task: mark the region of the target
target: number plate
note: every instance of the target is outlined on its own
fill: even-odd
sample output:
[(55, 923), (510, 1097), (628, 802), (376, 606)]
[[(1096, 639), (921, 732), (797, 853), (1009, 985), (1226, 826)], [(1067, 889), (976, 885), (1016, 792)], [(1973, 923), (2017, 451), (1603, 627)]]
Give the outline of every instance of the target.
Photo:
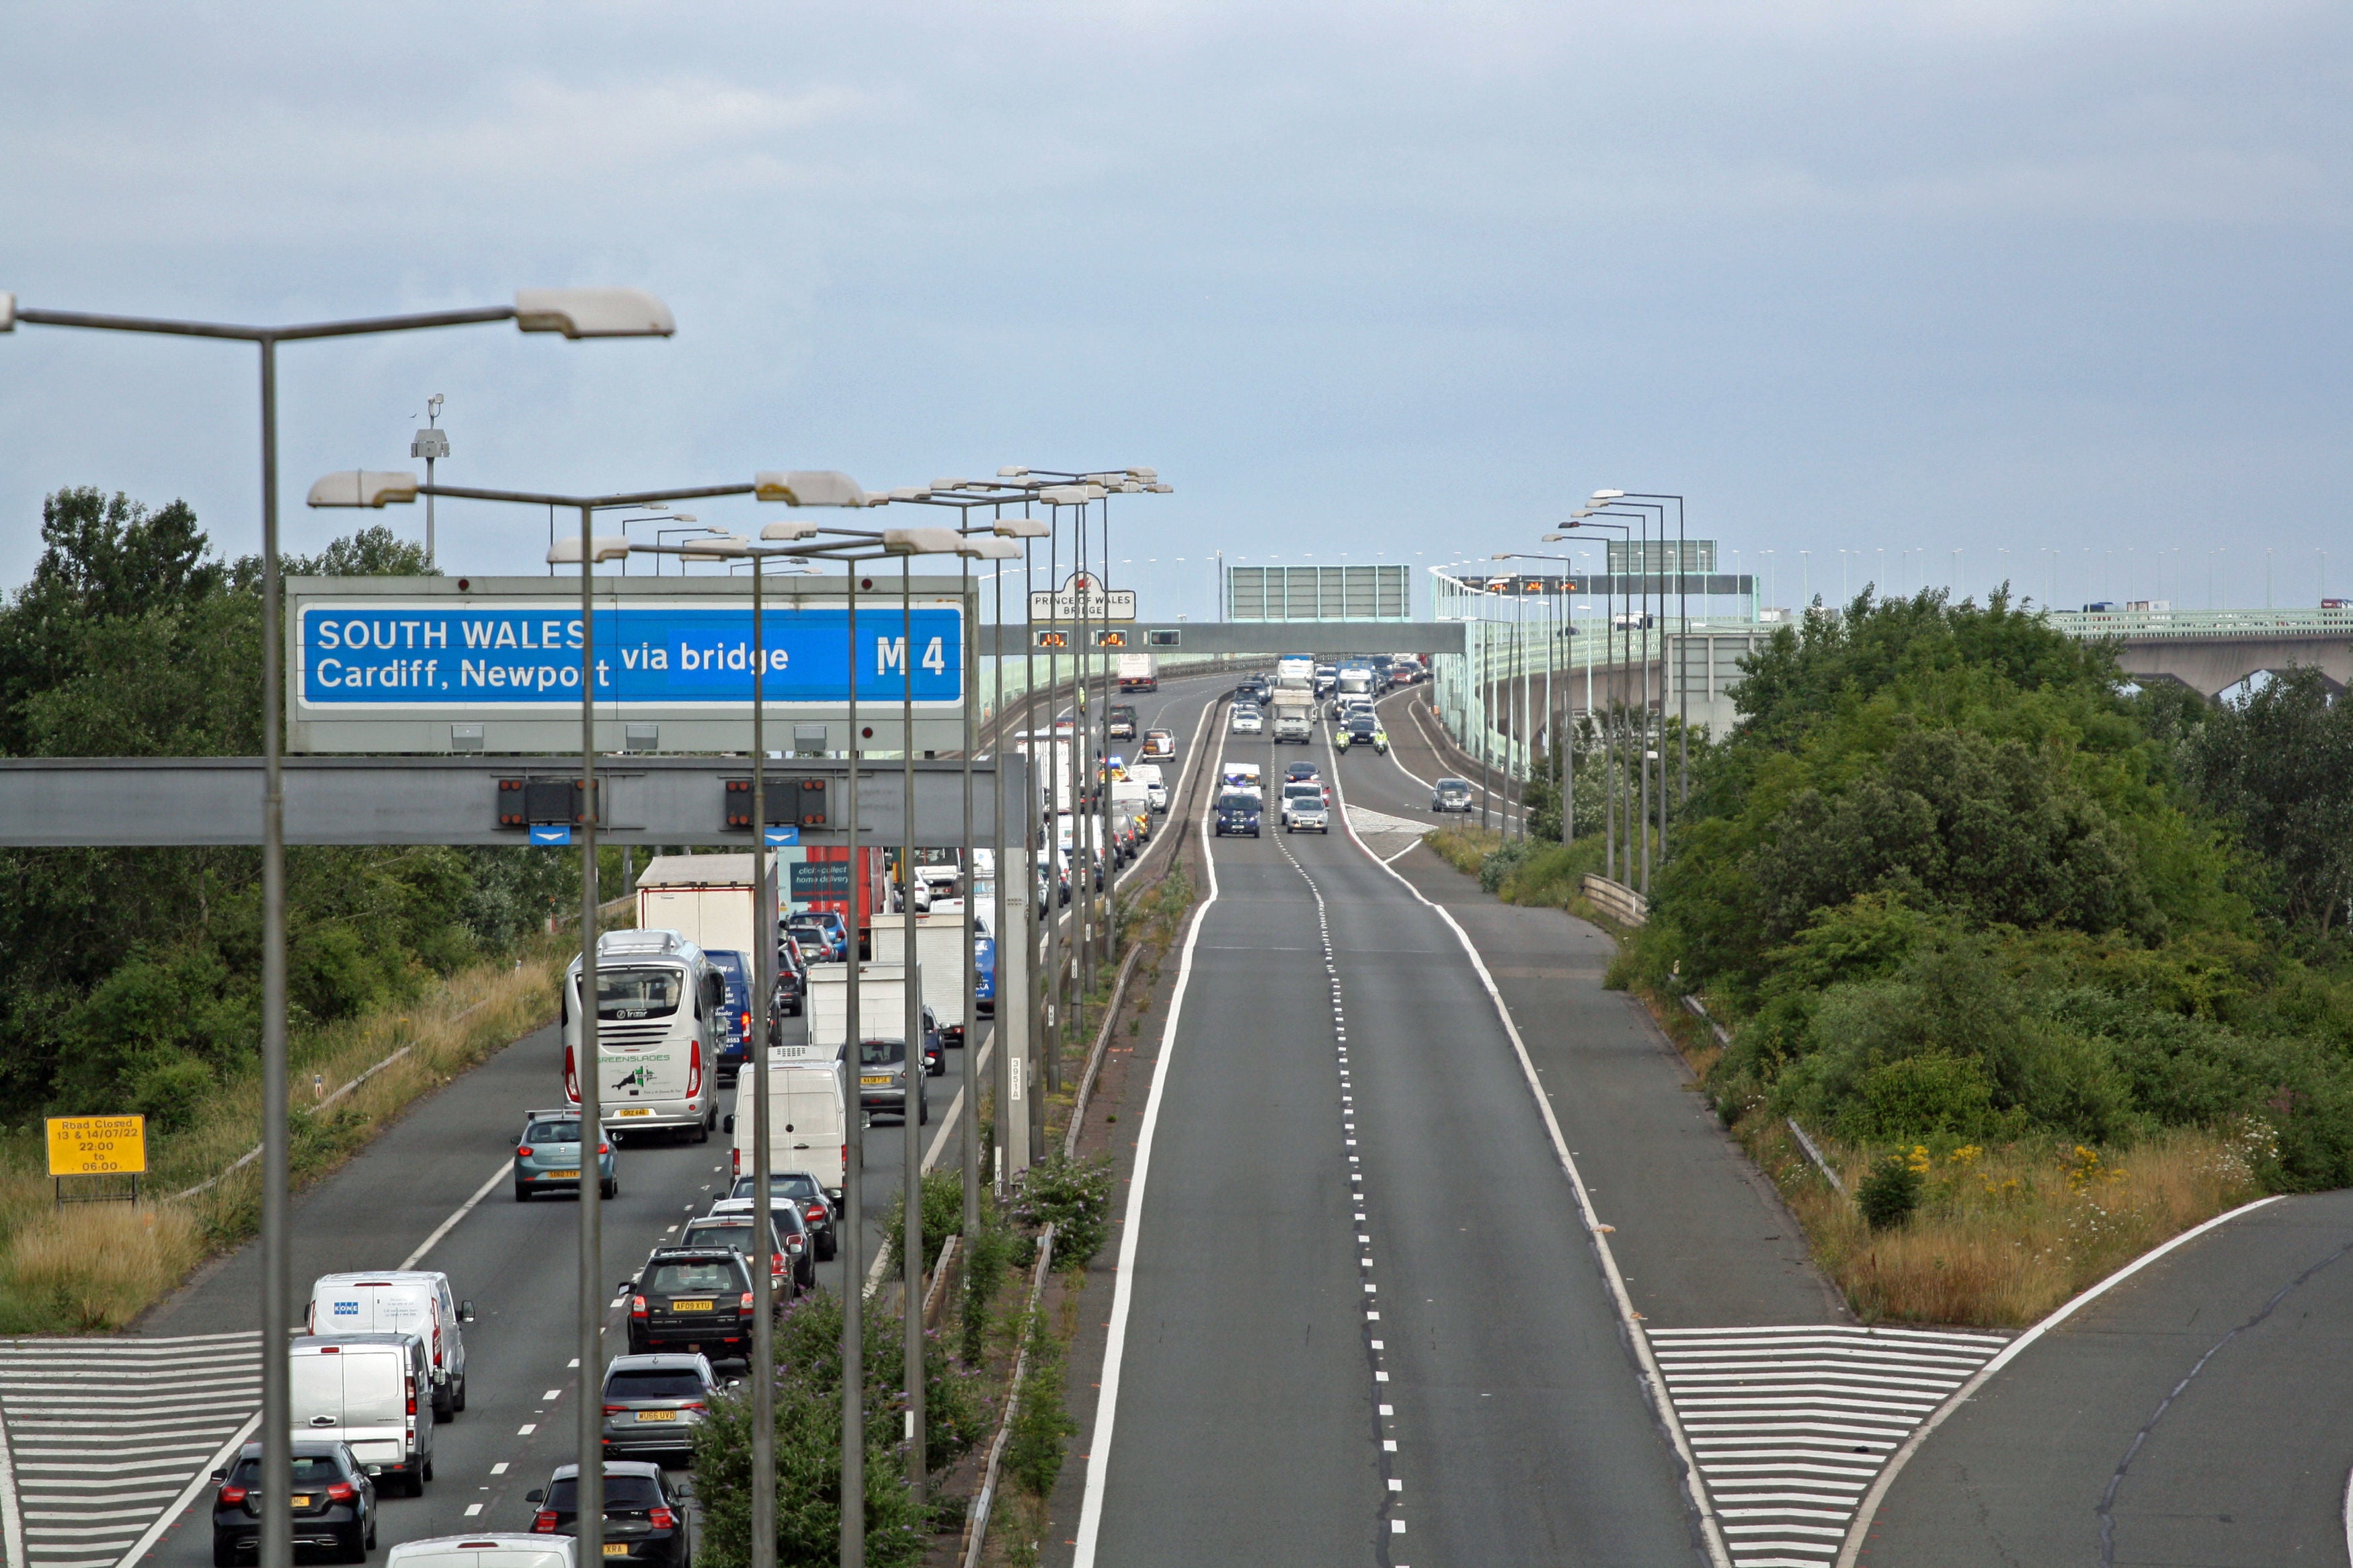
[(662, 1409), (660, 1410), (642, 1410), (637, 1413), (636, 1418), (639, 1423), (651, 1422), (676, 1422), (679, 1414), (673, 1410)]
[(678, 1312), (708, 1312), (714, 1310), (714, 1301), (711, 1300), (680, 1300), (670, 1302), (671, 1310)]
[(290, 1499), (290, 1506), (297, 1509), (305, 1508), (311, 1505), (312, 1500), (311, 1496), (305, 1494), (294, 1494)]
[(649, 1117), (654, 1114), (649, 1107), (628, 1107), (619, 1109), (610, 1114), (619, 1118)]
[(607, 1557), (627, 1557), (631, 1550), (629, 1544), (623, 1542), (606, 1542), (603, 1546), (603, 1555)]
[(554, 1170), (543, 1173), (545, 1179), (561, 1180), (577, 1180), (580, 1173), (576, 1168), (568, 1170)]
[(892, 1080), (888, 1074), (879, 1076), (861, 1076), (860, 1082), (863, 1087), (881, 1087), (889, 1085)]

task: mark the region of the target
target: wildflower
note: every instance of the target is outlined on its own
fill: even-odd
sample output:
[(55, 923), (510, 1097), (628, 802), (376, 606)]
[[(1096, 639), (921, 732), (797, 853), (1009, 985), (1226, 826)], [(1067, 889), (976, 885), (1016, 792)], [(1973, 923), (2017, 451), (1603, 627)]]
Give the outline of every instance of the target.
[(1924, 1175), (1931, 1169), (1931, 1162), (1928, 1151), (1925, 1145), (1914, 1145), (1906, 1161), (1911, 1170)]
[(1982, 1149), (1973, 1143), (1956, 1148), (1947, 1157), (1947, 1163), (1965, 1171), (1972, 1167), (1981, 1156)]

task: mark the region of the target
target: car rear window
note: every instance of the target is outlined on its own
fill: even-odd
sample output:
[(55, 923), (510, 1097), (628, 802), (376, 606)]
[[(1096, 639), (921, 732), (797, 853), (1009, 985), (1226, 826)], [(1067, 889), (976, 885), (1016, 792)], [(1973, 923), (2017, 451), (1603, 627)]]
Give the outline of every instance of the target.
[(604, 1397), (626, 1399), (694, 1398), (707, 1392), (699, 1375), (692, 1371), (660, 1369), (621, 1369), (610, 1373), (607, 1381)]
[(645, 1293), (667, 1295), (692, 1295), (741, 1289), (744, 1282), (738, 1265), (733, 1259), (715, 1258), (658, 1263), (648, 1270), (640, 1288)]
[(530, 1126), (525, 1135), (525, 1142), (578, 1142), (580, 1133), (580, 1123), (575, 1120), (566, 1121), (536, 1121)]
[[(662, 1504), (663, 1500), (656, 1482), (648, 1476), (607, 1474), (604, 1479), (607, 1513), (621, 1510), (643, 1510)], [(544, 1506), (558, 1512), (577, 1510), (577, 1486), (575, 1478), (566, 1477), (552, 1480)]]
[(866, 1067), (897, 1066), (904, 1060), (905, 1052), (904, 1042), (897, 1040), (863, 1040), (860, 1045), (860, 1065)]
[[(292, 1480), (295, 1487), (328, 1485), (343, 1479), (343, 1469), (333, 1458), (325, 1456), (308, 1457), (297, 1456), (292, 1458)], [(254, 1486), (261, 1474), (261, 1459), (258, 1457), (241, 1458), (231, 1476), (229, 1484), (248, 1488)]]

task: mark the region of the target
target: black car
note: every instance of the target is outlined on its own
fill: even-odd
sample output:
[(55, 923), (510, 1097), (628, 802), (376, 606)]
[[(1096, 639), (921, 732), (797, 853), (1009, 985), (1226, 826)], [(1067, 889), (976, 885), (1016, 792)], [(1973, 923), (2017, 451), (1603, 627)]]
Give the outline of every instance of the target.
[[(610, 1459), (604, 1464), (604, 1560), (672, 1568), (689, 1568), (692, 1556), (690, 1514), (683, 1485), (667, 1477), (659, 1463)], [(546, 1489), (527, 1492), (525, 1500), (536, 1506), (532, 1533), (572, 1534), (576, 1532), (578, 1465), (569, 1464), (556, 1468)]]
[(730, 1247), (657, 1247), (638, 1277), (621, 1286), (631, 1296), (627, 1343), (631, 1354), (661, 1350), (696, 1351), (717, 1359), (737, 1359), (748, 1353), (752, 1326), (752, 1280), (742, 1255)]
[[(376, 1543), (376, 1488), (348, 1446), (342, 1442), (296, 1439), (292, 1443), (292, 1475), (289, 1497), (295, 1549), (330, 1552), (336, 1562), (363, 1563)], [(212, 1474), (216, 1485), (213, 1526), (213, 1561), (217, 1568), (258, 1559), (261, 1521), (262, 1444), (244, 1444), (233, 1467)]]
[(807, 965), (801, 944), (787, 933), (779, 942), (776, 963), (776, 989), (772, 1016), (801, 1016), (804, 1009), (807, 985)]
[(1236, 701), (1247, 701), (1262, 705), (1270, 700), (1272, 689), (1271, 681), (1264, 675), (1254, 675), (1243, 679), (1236, 688), (1234, 697)]
[[(772, 1204), (795, 1203), (802, 1212), (803, 1221), (811, 1235), (814, 1254), (817, 1261), (830, 1261), (837, 1254), (834, 1203), (811, 1173), (797, 1171), (771, 1172)], [(727, 1196), (744, 1200), (755, 1194), (754, 1175), (738, 1176)]]

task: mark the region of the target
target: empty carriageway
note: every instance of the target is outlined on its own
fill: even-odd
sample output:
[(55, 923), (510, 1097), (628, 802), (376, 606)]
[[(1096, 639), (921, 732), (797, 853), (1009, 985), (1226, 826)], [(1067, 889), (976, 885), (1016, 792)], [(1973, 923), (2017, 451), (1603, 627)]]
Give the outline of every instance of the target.
[[(1377, 863), (1345, 830), (1321, 837), (1207, 839), (1213, 878), (1179, 963), (1184, 976), (1141, 1129), (1077, 1546), (1079, 1563), (1370, 1561), (1398, 1565), (1488, 1563), (1688, 1564), (1707, 1557), (1684, 1467), (1641, 1373), (1637, 1345), (1495, 1001), (1444, 918)], [(1272, 781), (1301, 751), (1226, 735), (1221, 755), (1258, 762)]]

